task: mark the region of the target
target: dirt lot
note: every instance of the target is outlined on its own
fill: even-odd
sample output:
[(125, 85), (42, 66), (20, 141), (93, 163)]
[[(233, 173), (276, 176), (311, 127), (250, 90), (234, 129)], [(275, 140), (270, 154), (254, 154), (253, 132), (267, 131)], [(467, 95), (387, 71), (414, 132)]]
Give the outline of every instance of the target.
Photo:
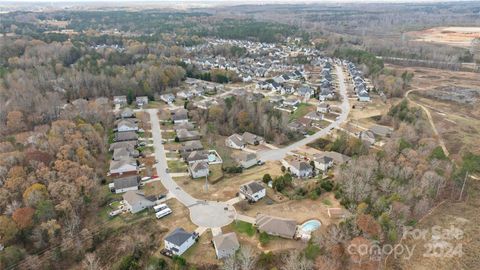
[(436, 27), (420, 31), (416, 31), (407, 33), (408, 35), (412, 37), (417, 41), (428, 42), (433, 43), (444, 44), (453, 46), (466, 48), (470, 48), (472, 40), (477, 37), (480, 37), (480, 27)]
[(225, 175), (223, 179), (214, 184), (209, 184), (207, 193), (205, 190), (205, 181), (203, 178), (199, 180), (193, 180), (189, 177), (175, 178), (176, 182), (186, 191), (196, 198), (203, 199), (225, 201), (234, 198), (239, 189), (240, 185), (244, 184), (253, 180), (261, 180), (264, 174), (269, 173), (273, 177), (281, 175), (281, 167), (280, 162), (269, 162), (262, 166), (256, 166), (246, 170), (242, 173), (237, 175)]

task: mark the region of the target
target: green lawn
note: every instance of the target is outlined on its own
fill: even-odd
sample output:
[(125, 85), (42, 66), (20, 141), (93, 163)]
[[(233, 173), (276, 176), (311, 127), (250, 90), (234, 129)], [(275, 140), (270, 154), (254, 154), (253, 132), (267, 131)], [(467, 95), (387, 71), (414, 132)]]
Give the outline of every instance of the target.
[(242, 221), (238, 220), (233, 223), (233, 229), (239, 233), (247, 234), (249, 237), (254, 236), (256, 232), (255, 229), (252, 224)]
[(298, 106), (296, 111), (290, 116), (290, 120), (296, 120), (301, 118), (311, 111), (315, 110), (314, 105), (313, 105), (305, 103), (300, 103)]

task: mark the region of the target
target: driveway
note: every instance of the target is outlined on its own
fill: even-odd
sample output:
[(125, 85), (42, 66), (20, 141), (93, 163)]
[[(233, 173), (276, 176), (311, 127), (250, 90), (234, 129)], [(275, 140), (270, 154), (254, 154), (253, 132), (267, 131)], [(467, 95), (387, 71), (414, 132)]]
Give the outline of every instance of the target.
[(300, 147), (315, 141), (320, 138), (325, 136), (330, 133), (333, 129), (338, 128), (342, 123), (346, 121), (350, 110), (350, 106), (347, 94), (347, 91), (345, 83), (345, 77), (342, 68), (336, 64), (337, 77), (339, 82), (339, 91), (342, 97), (342, 102), (340, 106), (342, 110), (342, 112), (337, 119), (328, 125), (328, 126), (312, 135), (283, 148), (275, 149), (271, 150), (261, 151), (257, 153), (259, 160), (265, 161), (274, 160), (280, 160), (284, 158), (288, 153)]
[(164, 187), (180, 202), (190, 210), (190, 217), (193, 223), (200, 227), (210, 228), (221, 227), (230, 224), (234, 219), (236, 213), (234, 207), (224, 202), (219, 202), (199, 200), (193, 197), (179, 186), (177, 184), (173, 179), (170, 174), (166, 172), (167, 167), (167, 163), (164, 146), (162, 140), (159, 119), (157, 114), (158, 110), (156, 108), (147, 110), (150, 116), (152, 130), (152, 134), (156, 160), (159, 161), (155, 165), (160, 180)]

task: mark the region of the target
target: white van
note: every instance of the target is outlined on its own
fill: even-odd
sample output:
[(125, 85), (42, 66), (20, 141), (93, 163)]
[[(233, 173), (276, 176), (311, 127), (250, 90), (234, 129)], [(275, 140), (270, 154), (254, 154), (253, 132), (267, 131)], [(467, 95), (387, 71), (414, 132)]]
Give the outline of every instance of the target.
[(162, 204), (160, 204), (153, 207), (153, 208), (156, 213), (161, 211), (169, 207), (164, 203)]
[(156, 218), (159, 219), (168, 215), (172, 213), (172, 210), (171, 209), (167, 207), (167, 208), (164, 209), (159, 212), (156, 213)]

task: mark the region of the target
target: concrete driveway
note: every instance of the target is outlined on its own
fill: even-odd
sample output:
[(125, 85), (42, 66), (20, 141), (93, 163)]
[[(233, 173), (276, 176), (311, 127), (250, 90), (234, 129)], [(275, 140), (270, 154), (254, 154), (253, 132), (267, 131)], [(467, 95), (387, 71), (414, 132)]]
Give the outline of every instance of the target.
[(312, 135), (283, 148), (261, 151), (257, 153), (259, 160), (265, 161), (274, 160), (280, 160), (284, 158), (288, 153), (300, 147), (315, 141), (316, 140), (329, 134), (333, 129), (338, 128), (341, 124), (347, 120), (348, 115), (350, 111), (350, 106), (348, 98), (347, 91), (345, 83), (345, 77), (342, 68), (336, 64), (337, 77), (339, 82), (339, 91), (342, 97), (342, 101), (341, 106), (342, 112), (337, 119), (328, 125), (328, 126)]

